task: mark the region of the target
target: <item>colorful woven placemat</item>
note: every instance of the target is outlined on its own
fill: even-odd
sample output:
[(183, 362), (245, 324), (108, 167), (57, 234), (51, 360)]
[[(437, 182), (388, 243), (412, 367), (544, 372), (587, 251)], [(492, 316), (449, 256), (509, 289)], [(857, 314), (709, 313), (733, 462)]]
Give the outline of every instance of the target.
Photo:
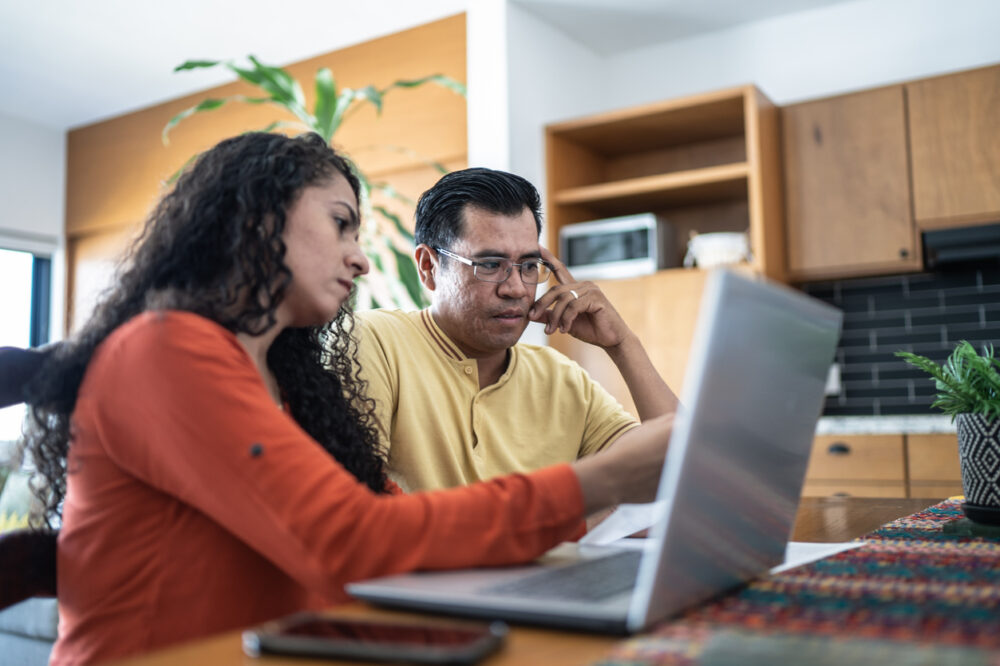
[(1000, 539), (947, 530), (945, 526), (963, 519), (960, 501), (952, 499), (887, 524), (862, 538), (865, 545), (789, 571), (757, 580), (733, 593), (692, 610), (650, 632), (622, 642), (599, 664), (633, 666), (652, 664), (856, 664), (1000, 664)]

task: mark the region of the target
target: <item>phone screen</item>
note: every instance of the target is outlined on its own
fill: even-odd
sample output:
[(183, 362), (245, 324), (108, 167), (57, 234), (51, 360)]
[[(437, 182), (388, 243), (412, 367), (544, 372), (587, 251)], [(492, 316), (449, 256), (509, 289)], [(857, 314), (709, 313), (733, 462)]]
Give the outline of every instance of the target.
[(507, 628), (504, 623), (437, 622), (415, 623), (357, 619), (303, 613), (270, 623), (244, 633), (243, 640), (245, 652), (254, 656), (262, 654), (288, 654), (308, 656), (337, 657), (435, 664), (442, 663), (473, 663), (497, 650), (506, 636)]

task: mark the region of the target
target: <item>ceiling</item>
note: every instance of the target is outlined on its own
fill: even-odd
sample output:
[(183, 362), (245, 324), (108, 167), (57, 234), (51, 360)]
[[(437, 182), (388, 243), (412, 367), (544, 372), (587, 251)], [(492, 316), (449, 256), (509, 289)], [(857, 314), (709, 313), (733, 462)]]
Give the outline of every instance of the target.
[[(253, 53), (267, 63), (286, 64), (464, 11), (474, 0), (284, 0), (281, 4), (270, 0), (173, 0), (169, 3), (135, 0), (11, 0), (0, 3), (0, 114), (21, 118), (45, 127), (62, 130), (90, 123), (230, 81), (224, 70), (206, 70), (173, 74), (173, 67), (188, 59), (223, 59)], [(509, 0), (599, 53), (607, 55), (659, 42), (673, 40), (846, 0)]]
[(839, 3), (846, 0), (510, 0), (600, 54), (609, 55), (657, 43), (677, 40), (778, 16), (804, 11)]

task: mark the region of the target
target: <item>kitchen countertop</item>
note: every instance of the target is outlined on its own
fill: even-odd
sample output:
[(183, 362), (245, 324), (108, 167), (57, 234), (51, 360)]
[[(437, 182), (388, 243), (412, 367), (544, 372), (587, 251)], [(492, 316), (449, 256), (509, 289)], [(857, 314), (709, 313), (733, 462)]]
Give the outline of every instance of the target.
[(949, 415), (922, 415), (918, 416), (894, 415), (892, 416), (877, 416), (821, 417), (817, 422), (816, 435), (844, 435), (891, 434), (948, 434), (956, 432), (956, 427)]

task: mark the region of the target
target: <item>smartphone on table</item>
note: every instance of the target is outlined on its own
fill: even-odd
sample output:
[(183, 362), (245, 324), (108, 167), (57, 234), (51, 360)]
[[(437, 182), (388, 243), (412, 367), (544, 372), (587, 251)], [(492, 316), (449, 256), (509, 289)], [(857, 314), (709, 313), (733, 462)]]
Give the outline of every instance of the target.
[(503, 644), (509, 628), (502, 622), (485, 623), (450, 621), (411, 622), (404, 620), (387, 620), (327, 615), (305, 612), (276, 620), (245, 631), (242, 637), (244, 652), (251, 656), (278, 654), (311, 657), (400, 662), (422, 664), (472, 664), (497, 651)]

